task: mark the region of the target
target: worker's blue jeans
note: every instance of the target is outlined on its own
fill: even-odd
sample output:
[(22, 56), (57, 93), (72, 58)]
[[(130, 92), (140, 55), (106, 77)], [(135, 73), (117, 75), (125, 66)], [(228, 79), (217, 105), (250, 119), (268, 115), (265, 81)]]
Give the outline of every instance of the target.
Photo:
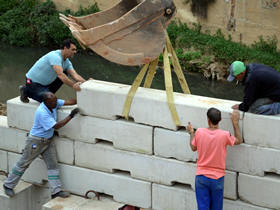
[(195, 181), (195, 188), (198, 210), (222, 210), (223, 208), (223, 204), (224, 184), (224, 177), (222, 177), (218, 179), (212, 179), (202, 175), (197, 175)]
[(250, 107), (249, 112), (257, 114), (268, 115), (275, 115), (280, 114), (280, 102), (275, 102), (268, 98), (259, 98), (261, 99), (257, 99)]
[[(37, 101), (41, 103), (43, 100), (43, 93), (48, 92), (56, 93), (61, 86), (62, 86), (63, 82), (57, 77), (51, 84), (45, 86), (38, 83), (32, 82), (33, 81), (29, 82), (26, 81), (26, 84), (24, 90), (24, 95)], [(67, 72), (63, 72), (67, 75), (68, 75)]]

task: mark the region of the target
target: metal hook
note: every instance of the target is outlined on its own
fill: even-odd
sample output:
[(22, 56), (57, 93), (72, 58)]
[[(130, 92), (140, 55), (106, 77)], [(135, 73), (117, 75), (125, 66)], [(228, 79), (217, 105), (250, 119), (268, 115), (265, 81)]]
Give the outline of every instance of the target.
[(90, 190), (86, 192), (85, 197), (87, 199), (89, 199), (88, 194), (91, 192), (93, 192), (97, 198), (97, 200), (100, 200), (100, 196), (98, 192), (91, 190)]

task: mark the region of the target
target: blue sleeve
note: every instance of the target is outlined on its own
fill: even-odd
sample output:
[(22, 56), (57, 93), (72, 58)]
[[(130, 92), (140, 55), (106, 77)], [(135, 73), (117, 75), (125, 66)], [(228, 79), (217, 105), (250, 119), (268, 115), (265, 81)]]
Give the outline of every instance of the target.
[(58, 99), (57, 100), (57, 105), (56, 109), (57, 109), (64, 105), (65, 101), (66, 100)]
[(62, 59), (57, 53), (53, 52), (51, 52), (50, 54), (49, 52), (48, 58), (50, 65), (53, 66), (53, 65), (62, 66)]
[(53, 127), (56, 123), (55, 119), (52, 117), (46, 112), (40, 112), (39, 115), (39, 120), (41, 125), (45, 131), (49, 130), (49, 129), (53, 128)]

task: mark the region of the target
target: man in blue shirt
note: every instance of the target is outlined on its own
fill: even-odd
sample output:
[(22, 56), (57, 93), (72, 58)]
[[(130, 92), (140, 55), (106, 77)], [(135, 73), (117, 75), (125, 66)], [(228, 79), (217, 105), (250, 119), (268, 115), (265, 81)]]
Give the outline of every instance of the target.
[(249, 112), (258, 114), (269, 115), (273, 115), (280, 114), (280, 73), (268, 66), (261, 64), (254, 63), (246, 65), (240, 61), (236, 61), (231, 64), (230, 69), (230, 74), (227, 80), (231, 82), (235, 79), (242, 82), (245, 87), (243, 100), (241, 104), (237, 104), (232, 107), (234, 109), (238, 109), (245, 112)]
[[(76, 91), (80, 91), (80, 84), (86, 80), (82, 77), (75, 71), (69, 58), (73, 58), (74, 54), (75, 54), (77, 49), (74, 43), (69, 39), (62, 42), (62, 49), (49, 52), (38, 60), (31, 68), (26, 75), (26, 84), (19, 87), (20, 93), (20, 98), (22, 102), (27, 103), (29, 102), (28, 96), (29, 97), (37, 101), (42, 102), (42, 93), (50, 91), (50, 92), (54, 93), (60, 88), (63, 83), (71, 87)], [(67, 77), (70, 75), (73, 80)]]
[(54, 129), (59, 129), (65, 125), (79, 112), (78, 107), (72, 110), (69, 116), (62, 120), (57, 123), (57, 109), (64, 105), (72, 105), (76, 104), (76, 99), (65, 100), (57, 99), (53, 93), (49, 92), (45, 92), (42, 96), (44, 101), (40, 104), (35, 113), (34, 123), (32, 128), (27, 138), (25, 147), (23, 153), (21, 157), (14, 166), (11, 172), (8, 177), (5, 181), (3, 187), (6, 194), (11, 197), (15, 194), (13, 189), (17, 184), (24, 173), (34, 159), (35, 159), (41, 154), (47, 166), (48, 172), (48, 179), (52, 198), (58, 197), (67, 197), (71, 194), (68, 192), (62, 191), (61, 186), (62, 188), (61, 182), (59, 178), (59, 172), (54, 141), (53, 142)]

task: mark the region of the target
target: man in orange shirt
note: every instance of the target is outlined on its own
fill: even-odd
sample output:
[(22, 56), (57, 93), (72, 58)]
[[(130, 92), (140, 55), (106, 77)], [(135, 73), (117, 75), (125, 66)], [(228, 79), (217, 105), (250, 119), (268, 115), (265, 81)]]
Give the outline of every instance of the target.
[(199, 210), (222, 210), (223, 208), (224, 178), (225, 174), (226, 147), (241, 144), (243, 141), (238, 124), (240, 116), (238, 110), (234, 110), (231, 116), (234, 132), (234, 137), (227, 131), (219, 129), (219, 123), (221, 120), (221, 112), (215, 108), (210, 108), (207, 112), (208, 123), (209, 127), (207, 128), (198, 128), (194, 135), (194, 130), (190, 122), (186, 128), (190, 135), (190, 146), (193, 151), (197, 151), (198, 155), (196, 175), (195, 186), (197, 204)]

